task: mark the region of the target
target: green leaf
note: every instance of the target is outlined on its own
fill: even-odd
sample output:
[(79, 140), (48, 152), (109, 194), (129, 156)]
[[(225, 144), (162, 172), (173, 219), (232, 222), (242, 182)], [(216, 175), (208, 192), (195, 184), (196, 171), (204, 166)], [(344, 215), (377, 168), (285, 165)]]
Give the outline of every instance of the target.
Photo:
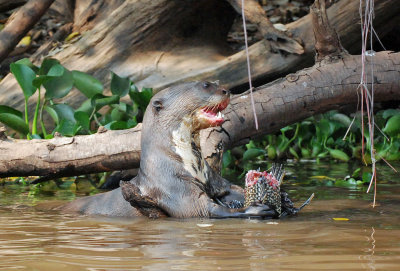
[(32, 69), (35, 73), (38, 73), (39, 69), (38, 67), (33, 64), (30, 60), (31, 59), (26, 58), (22, 58), (24, 59), (21, 59), (15, 62), (17, 64), (19, 64), (27, 66)]
[(57, 125), (59, 124), (59, 120), (57, 112), (50, 106), (44, 106), (44, 110), (48, 113)]
[(141, 92), (138, 91), (135, 85), (132, 85), (130, 90), (129, 91), (129, 95), (132, 100), (136, 103), (138, 104), (139, 108), (143, 111), (145, 111), (149, 102), (150, 102), (152, 95), (152, 89), (150, 88), (142, 88)]
[(57, 64), (51, 68), (49, 72), (49, 76), (57, 76), (54, 74), (58, 74), (61, 72), (61, 76), (54, 77), (54, 78), (48, 81), (45, 81), (43, 84), (46, 90), (46, 91), (45, 95), (46, 99), (61, 98), (65, 96), (69, 93), (73, 86), (74, 82), (73, 77), (71, 72), (60, 65), (58, 64)]
[(362, 181), (365, 183), (369, 183), (371, 181), (372, 175), (370, 172), (363, 172), (362, 177)]
[(36, 87), (33, 86), (33, 81), (36, 77), (36, 73), (29, 67), (25, 65), (12, 63), (10, 66), (11, 71), (14, 75), (18, 83), (22, 89), (22, 90), (26, 100), (27, 99), (33, 95), (36, 91)]
[(257, 147), (252, 139), (251, 141), (250, 139), (249, 143), (246, 144), (246, 148), (249, 149), (253, 149), (257, 148)]
[(333, 128), (330, 124), (330, 122), (326, 119), (321, 119), (317, 124), (317, 125), (320, 130), (320, 131), (324, 138), (326, 138), (333, 133)]
[(343, 126), (348, 127), (349, 127), (351, 123), (351, 119), (347, 116), (341, 113), (337, 113), (330, 117), (331, 120), (334, 120), (342, 124)]
[(300, 159), (299, 156), (295, 150), (291, 147), (290, 146), (289, 151), (298, 161)]
[(293, 127), (291, 126), (287, 126), (282, 128), (279, 130), (283, 133), (286, 133), (288, 131), (293, 130)]
[(13, 114), (21, 118), (22, 120), (23, 116), (23, 113), (15, 109), (5, 105), (0, 105), (0, 113), (6, 113)]
[(63, 67), (63, 66), (59, 64), (56, 64), (52, 66), (48, 72), (47, 75), (53, 77), (58, 77), (63, 75), (65, 70), (68, 70)]
[(82, 105), (75, 111), (79, 111), (86, 112), (87, 114), (91, 114), (92, 113), (94, 108), (91, 103), (91, 100), (86, 100), (86, 101), (82, 103)]
[(361, 168), (356, 168), (358, 169), (355, 169), (351, 176), (355, 178), (361, 177), (360, 176)]
[[(42, 63), (39, 71), (39, 75), (47, 75), (52, 67), (56, 65), (58, 65), (61, 63), (58, 60), (50, 58), (45, 58)], [(60, 76), (62, 74), (61, 72)]]
[(124, 117), (126, 114), (118, 109), (119, 108), (114, 108), (111, 112), (111, 116), (112, 120), (116, 121), (123, 120), (124, 120)]
[(385, 158), (388, 161), (399, 161), (400, 159), (400, 152), (395, 152), (397, 153), (388, 153)]
[(90, 121), (89, 117), (91, 117), (86, 112), (80, 111), (76, 111), (74, 115), (75, 119), (79, 124), (80, 125), (85, 129), (89, 131), (90, 129)]
[(131, 80), (130, 82), (129, 78), (124, 78), (119, 76), (113, 72), (111, 72), (112, 78), (111, 76), (111, 81), (110, 85), (111, 91), (113, 95), (117, 95), (121, 97), (122, 97), (128, 94), (130, 88)]
[(31, 136), (31, 139), (42, 139), (40, 135), (36, 134), (31, 135), (33, 134), (29, 135)]
[(25, 122), (22, 117), (20, 117), (12, 113), (1, 113), (0, 116), (0, 122), (13, 129), (20, 133), (25, 135), (29, 133), (29, 127)]
[(400, 114), (398, 114), (393, 116), (387, 121), (387, 122), (383, 130), (382, 131), (387, 134), (391, 136), (395, 136), (399, 134), (400, 132)]
[(76, 123), (75, 117), (74, 116), (74, 112), (73, 108), (66, 104), (57, 104), (50, 106), (56, 111), (60, 124), (63, 120), (67, 120), (74, 124)]
[(233, 158), (230, 150), (226, 151), (223, 155), (222, 160), (222, 167), (225, 168), (226, 168), (232, 165), (234, 160)]
[(311, 153), (309, 149), (305, 148), (301, 148), (301, 152), (302, 158), (306, 158), (306, 159), (311, 157)]
[(87, 98), (91, 98), (97, 94), (101, 94), (103, 91), (103, 86), (101, 82), (92, 76), (88, 74), (78, 71), (73, 70), (72, 73), (75, 87), (83, 93)]
[(387, 109), (386, 111), (385, 109), (382, 115), (383, 118), (386, 119), (395, 115), (399, 114), (400, 112), (398, 109)]
[(127, 127), (127, 123), (124, 121), (113, 121), (104, 126), (106, 129), (111, 130), (121, 130), (129, 128)]
[(66, 119), (62, 119), (60, 122), (60, 124), (56, 127), (55, 131), (56, 131), (65, 136), (74, 136), (76, 131), (76, 126), (75, 128), (76, 123), (71, 121)]
[(243, 161), (246, 161), (255, 159), (257, 157), (265, 154), (265, 151), (261, 149), (252, 148), (254, 149), (250, 149), (246, 150), (244, 154), (243, 155)]
[(271, 145), (270, 144), (267, 148), (267, 154), (269, 159), (274, 160), (276, 158), (277, 154), (275, 147)]
[(327, 157), (327, 156), (329, 152), (327, 150), (326, 152), (322, 152), (317, 155), (316, 157), (319, 158), (323, 158)]
[[(113, 121), (110, 114), (105, 114), (101, 120), (100, 119), (100, 124), (103, 126), (107, 125), (108, 123), (113, 122)], [(96, 112), (96, 115), (99, 119), (101, 116), (101, 115), (97, 113)]]
[(314, 142), (312, 149), (312, 152), (311, 157), (315, 157), (321, 153), (322, 149), (321, 145), (317, 142)]
[(96, 108), (96, 111), (103, 107), (107, 105), (115, 104), (119, 103), (119, 101), (120, 97), (117, 95), (109, 96), (105, 96), (101, 94), (97, 94), (91, 98), (91, 105)]
[(348, 155), (342, 151), (337, 149), (329, 149), (329, 153), (332, 158), (342, 161), (346, 162), (350, 159)]
[(38, 89), (38, 88), (42, 87), (41, 86), (44, 82), (49, 80), (53, 78), (46, 75), (42, 75), (37, 77), (32, 81), (33, 86)]
[(135, 127), (137, 124), (137, 122), (136, 117), (132, 117), (134, 118), (128, 120), (127, 123), (127, 127), (128, 129), (131, 128)]
[(51, 69), (45, 72), (49, 74), (41, 75), (40, 75), (33, 80), (33, 85), (37, 88), (38, 88), (43, 84), (55, 78), (56, 77), (62, 76), (64, 72), (64, 67), (58, 64), (56, 64), (50, 68)]

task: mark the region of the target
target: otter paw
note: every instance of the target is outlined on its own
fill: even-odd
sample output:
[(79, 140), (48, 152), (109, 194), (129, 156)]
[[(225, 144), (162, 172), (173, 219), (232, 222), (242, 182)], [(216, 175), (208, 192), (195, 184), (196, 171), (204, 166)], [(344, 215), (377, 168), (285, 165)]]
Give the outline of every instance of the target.
[(275, 210), (271, 209), (268, 205), (259, 204), (257, 205), (252, 205), (246, 208), (245, 207), (244, 213), (246, 216), (251, 217), (264, 217), (262, 218), (269, 217), (275, 217), (277, 214)]

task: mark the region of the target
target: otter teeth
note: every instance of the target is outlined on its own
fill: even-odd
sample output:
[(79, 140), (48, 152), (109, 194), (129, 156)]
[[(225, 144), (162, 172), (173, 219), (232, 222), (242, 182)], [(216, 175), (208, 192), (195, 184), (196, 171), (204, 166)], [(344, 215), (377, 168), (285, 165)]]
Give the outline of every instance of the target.
[(222, 118), (225, 116), (219, 111), (217, 115), (217, 118)]

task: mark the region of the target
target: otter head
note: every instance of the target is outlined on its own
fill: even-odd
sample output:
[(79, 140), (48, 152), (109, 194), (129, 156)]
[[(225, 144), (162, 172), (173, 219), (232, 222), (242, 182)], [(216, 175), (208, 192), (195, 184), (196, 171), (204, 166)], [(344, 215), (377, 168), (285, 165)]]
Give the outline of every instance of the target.
[(210, 127), (221, 125), (224, 121), (224, 117), (221, 112), (229, 103), (230, 92), (219, 86), (218, 82), (193, 82), (182, 84), (168, 88), (156, 94), (152, 99), (146, 111), (144, 122), (147, 127), (147, 122), (151, 123), (154, 128), (160, 128), (164, 130), (174, 130), (179, 127), (184, 123), (187, 128), (193, 132)]

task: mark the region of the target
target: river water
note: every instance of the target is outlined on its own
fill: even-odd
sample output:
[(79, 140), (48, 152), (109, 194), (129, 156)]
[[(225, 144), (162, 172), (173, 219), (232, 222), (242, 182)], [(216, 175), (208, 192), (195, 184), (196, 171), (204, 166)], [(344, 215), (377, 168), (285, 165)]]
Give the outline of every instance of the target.
[(314, 192), (316, 196), (310, 205), (297, 216), (278, 220), (219, 219), (169, 219), (151, 220), (143, 218), (133, 219), (119, 219), (100, 217), (89, 217), (59, 213), (50, 209), (62, 203), (65, 196), (60, 192), (53, 196), (29, 197), (28, 192), (19, 192), (6, 186), (0, 189), (0, 270), (187, 270), (400, 270), (400, 175), (392, 172), (388, 167), (380, 165), (377, 199), (379, 206), (372, 208), (372, 194), (365, 194), (366, 187), (340, 187), (330, 184), (321, 176), (342, 177), (353, 170), (353, 164), (325, 164), (303, 163), (287, 166), (286, 189), (298, 205)]

